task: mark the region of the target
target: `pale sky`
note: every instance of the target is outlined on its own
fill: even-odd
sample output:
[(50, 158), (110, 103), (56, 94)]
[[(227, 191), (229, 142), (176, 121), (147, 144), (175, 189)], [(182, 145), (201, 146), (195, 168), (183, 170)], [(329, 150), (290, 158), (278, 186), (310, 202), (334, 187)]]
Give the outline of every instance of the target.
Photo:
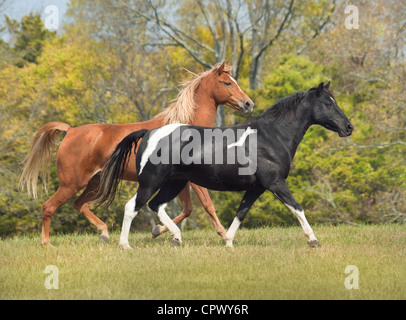
[[(6, 0), (6, 2), (0, 9), (0, 23), (4, 18), (4, 13), (11, 18), (20, 21), (23, 16), (28, 15), (32, 11), (35, 13), (40, 13), (45, 21), (45, 17), (46, 19), (45, 8), (49, 5), (54, 5), (58, 8), (59, 24), (61, 27), (64, 23), (64, 14), (66, 13), (67, 7), (69, 0)], [(6, 39), (7, 36), (4, 33), (1, 38)]]
[(6, 0), (6, 3), (2, 9), (1, 7), (1, 15), (6, 14), (10, 17), (14, 19), (20, 20), (22, 16), (29, 14), (31, 10), (35, 13), (39, 13), (44, 14), (45, 7), (49, 5), (54, 5), (58, 7), (60, 16), (60, 21), (63, 17), (63, 16), (67, 9), (67, 4), (70, 0)]

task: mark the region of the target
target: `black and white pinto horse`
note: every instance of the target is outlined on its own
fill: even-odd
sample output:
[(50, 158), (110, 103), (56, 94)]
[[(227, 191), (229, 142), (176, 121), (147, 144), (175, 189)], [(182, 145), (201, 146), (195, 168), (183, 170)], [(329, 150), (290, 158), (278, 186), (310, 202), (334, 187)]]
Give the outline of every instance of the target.
[(226, 245), (231, 247), (235, 234), (254, 202), (267, 190), (271, 191), (277, 198), (289, 208), (298, 219), (308, 240), (309, 246), (316, 247), (320, 246), (306, 218), (302, 208), (292, 195), (285, 180), (288, 176), (293, 157), (299, 144), (310, 126), (316, 124), (338, 133), (341, 138), (351, 135), (353, 126), (345, 114), (341, 111), (329, 89), (330, 82), (303, 92), (299, 92), (281, 99), (259, 116), (236, 126), (208, 128), (178, 124), (171, 124), (151, 131), (143, 130), (132, 133), (122, 140), (103, 169), (101, 185), (105, 188), (99, 192), (99, 203), (113, 200), (130, 154), (141, 138), (136, 158), (139, 186), (136, 194), (126, 205), (119, 246), (129, 249), (128, 238), (131, 222), (147, 201), (159, 190), (155, 197), (149, 202), (149, 206), (158, 216), (171, 233), (175, 244), (181, 244), (181, 230), (174, 224), (165, 211), (166, 204), (177, 196), (189, 181), (209, 189), (227, 191), (245, 191), (244, 195), (235, 217), (225, 237)]

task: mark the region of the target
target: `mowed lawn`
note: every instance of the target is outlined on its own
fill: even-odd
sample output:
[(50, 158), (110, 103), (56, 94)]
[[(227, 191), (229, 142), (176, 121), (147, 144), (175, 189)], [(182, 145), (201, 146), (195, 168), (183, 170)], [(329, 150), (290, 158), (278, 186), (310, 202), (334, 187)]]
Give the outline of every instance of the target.
[[(39, 235), (27, 237), (17, 237), (0, 240), (0, 299), (189, 299), (366, 299), (406, 299), (406, 225), (350, 226), (346, 225), (334, 226), (315, 225), (313, 229), (323, 247), (319, 249), (308, 248), (301, 227), (277, 228), (241, 229), (237, 232), (234, 249), (225, 248), (223, 242), (213, 230), (184, 231), (182, 247), (172, 247), (169, 233), (153, 240), (149, 233), (131, 233), (130, 242), (134, 251), (124, 251), (118, 248), (119, 233), (113, 233), (108, 244), (101, 243), (97, 234), (50, 235), (55, 248), (42, 247), (39, 243)], [(46, 289), (45, 279), (54, 273), (44, 273), (48, 265), (55, 265), (58, 270), (59, 289)], [(355, 268), (345, 274), (346, 266), (357, 266), (359, 289), (347, 289), (345, 285), (346, 276), (355, 277)], [(355, 285), (350, 277), (346, 282)]]

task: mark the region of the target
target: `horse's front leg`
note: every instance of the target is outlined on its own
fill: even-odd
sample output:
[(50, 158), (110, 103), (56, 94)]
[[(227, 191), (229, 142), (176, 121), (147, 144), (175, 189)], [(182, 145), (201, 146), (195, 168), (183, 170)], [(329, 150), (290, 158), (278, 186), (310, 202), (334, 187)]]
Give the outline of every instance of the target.
[(262, 194), (266, 190), (262, 188), (254, 188), (256, 189), (251, 189), (247, 191), (244, 195), (236, 214), (236, 216), (226, 234), (226, 247), (233, 247), (233, 240), (238, 229), (241, 223), (245, 218), (249, 210), (254, 203)]
[(296, 200), (295, 200), (288, 187), (285, 180), (279, 181), (270, 188), (269, 188), (282, 203), (285, 204), (298, 219), (306, 236), (308, 239), (308, 245), (311, 247), (322, 247), (318, 241), (315, 236), (313, 231), (308, 222), (306, 218), (303, 210)]

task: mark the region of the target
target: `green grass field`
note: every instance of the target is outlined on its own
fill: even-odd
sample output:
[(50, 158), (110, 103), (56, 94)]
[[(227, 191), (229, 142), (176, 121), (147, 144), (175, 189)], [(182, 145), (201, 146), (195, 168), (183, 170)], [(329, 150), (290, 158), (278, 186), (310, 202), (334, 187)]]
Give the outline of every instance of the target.
[[(119, 233), (113, 233), (108, 244), (101, 243), (97, 234), (50, 235), (55, 248), (42, 247), (39, 243), (39, 235), (4, 239), (0, 241), (0, 299), (233, 299), (406, 299), (406, 225), (357, 226), (332, 226), (316, 225), (313, 229), (323, 247), (319, 249), (308, 248), (301, 227), (246, 229), (240, 229), (236, 236), (234, 249), (227, 248), (213, 230), (183, 232), (183, 243), (181, 247), (171, 247), (169, 233), (153, 240), (148, 233), (131, 233), (130, 244), (134, 247), (134, 251), (123, 251), (117, 248)], [(49, 265), (57, 266), (59, 273), (59, 289), (46, 289), (44, 284), (47, 276), (44, 269)], [(359, 289), (346, 289), (344, 284), (346, 277), (353, 275), (344, 273), (347, 265), (354, 265), (358, 268)]]

